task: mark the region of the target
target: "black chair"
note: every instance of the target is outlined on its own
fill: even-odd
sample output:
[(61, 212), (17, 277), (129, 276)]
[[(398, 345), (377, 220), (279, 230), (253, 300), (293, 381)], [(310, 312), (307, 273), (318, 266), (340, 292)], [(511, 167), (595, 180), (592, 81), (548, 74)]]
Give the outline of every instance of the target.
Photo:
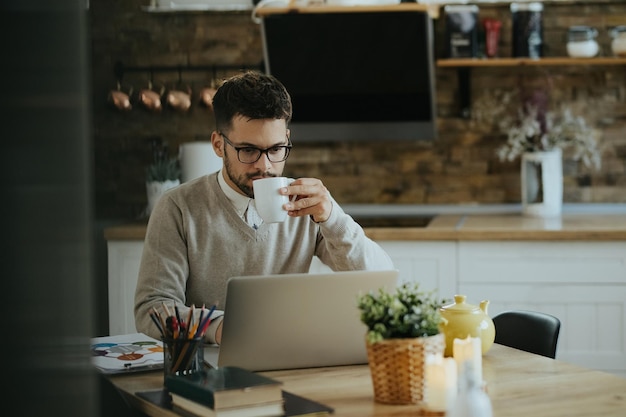
[(556, 351), (560, 328), (560, 321), (557, 317), (544, 313), (534, 311), (520, 310), (511, 310), (500, 313), (493, 317), (495, 329), (495, 343), (496, 343), (541, 355), (554, 359), (556, 355)]

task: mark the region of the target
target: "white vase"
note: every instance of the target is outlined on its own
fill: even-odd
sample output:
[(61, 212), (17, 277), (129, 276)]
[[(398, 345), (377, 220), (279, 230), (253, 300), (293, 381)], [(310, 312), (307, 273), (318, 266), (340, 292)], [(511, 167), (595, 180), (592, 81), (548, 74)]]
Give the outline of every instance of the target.
[(146, 187), (148, 203), (146, 210), (146, 215), (149, 216), (157, 202), (164, 192), (176, 186), (180, 185), (180, 180), (176, 180), (158, 181), (152, 181), (146, 182)]
[(525, 215), (539, 217), (555, 217), (560, 216), (562, 211), (563, 187), (562, 154), (561, 149), (550, 150), (552, 151), (526, 153), (522, 155), (521, 166), (521, 183), (522, 213)]

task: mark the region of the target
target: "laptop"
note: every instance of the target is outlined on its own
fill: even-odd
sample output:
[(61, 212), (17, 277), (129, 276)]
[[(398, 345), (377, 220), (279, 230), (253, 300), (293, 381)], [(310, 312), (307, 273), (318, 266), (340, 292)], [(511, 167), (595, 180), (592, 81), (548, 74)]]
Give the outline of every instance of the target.
[(232, 277), (228, 280), (221, 343), (219, 347), (205, 347), (205, 361), (212, 366), (238, 366), (253, 371), (263, 371), (360, 364), (368, 363), (365, 343), (366, 327), (360, 320), (360, 312), (357, 306), (358, 295), (383, 288), (392, 292), (397, 286), (398, 270), (381, 271), (356, 271)]

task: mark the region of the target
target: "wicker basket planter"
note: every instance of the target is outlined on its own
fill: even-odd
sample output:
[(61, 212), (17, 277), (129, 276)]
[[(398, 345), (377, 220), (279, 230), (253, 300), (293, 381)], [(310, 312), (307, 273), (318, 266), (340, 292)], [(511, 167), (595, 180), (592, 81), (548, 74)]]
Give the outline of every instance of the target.
[(424, 397), (424, 381), (425, 359), (428, 354), (443, 355), (445, 344), (444, 337), (442, 333), (427, 337), (387, 339), (374, 343), (366, 342), (369, 367), (373, 385), (375, 401), (388, 404), (418, 404), (422, 402)]

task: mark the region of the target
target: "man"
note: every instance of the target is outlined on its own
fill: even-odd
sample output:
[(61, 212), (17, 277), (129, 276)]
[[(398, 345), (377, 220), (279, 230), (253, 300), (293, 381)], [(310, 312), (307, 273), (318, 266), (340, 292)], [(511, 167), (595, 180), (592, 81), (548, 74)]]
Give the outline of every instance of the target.
[(227, 79), (213, 97), (216, 128), (211, 137), (214, 152), (223, 159), (223, 167), (220, 171), (187, 182), (163, 195), (152, 211), (147, 228), (135, 297), (135, 322), (138, 330), (157, 338), (162, 336), (149, 314), (153, 308), (165, 315), (163, 303), (171, 313), (175, 305), (182, 318), (188, 317), (190, 306), (218, 305), (205, 336), (207, 343), (221, 342), (221, 326), (227, 279), (233, 276), (308, 272), (314, 255), (334, 270), (394, 269), (389, 256), (374, 242), (366, 237), (361, 227), (339, 207), (320, 180), (313, 178), (296, 179), (280, 191), (292, 200), (284, 206), (288, 213), (287, 221), (280, 223), (263, 224), (254, 209), (252, 181), (259, 178), (281, 176), (292, 145), (288, 127), (292, 114), (291, 98), (283, 85), (274, 77), (256, 72), (249, 72)]

